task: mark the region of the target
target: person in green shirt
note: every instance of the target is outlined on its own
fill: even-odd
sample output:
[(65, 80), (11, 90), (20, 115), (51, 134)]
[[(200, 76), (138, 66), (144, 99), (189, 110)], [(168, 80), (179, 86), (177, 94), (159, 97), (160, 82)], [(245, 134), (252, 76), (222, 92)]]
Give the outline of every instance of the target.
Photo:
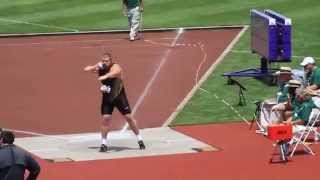
[(293, 107), (296, 101), (296, 93), (297, 89), (301, 88), (301, 82), (297, 80), (289, 80), (286, 85), (287, 90), (286, 95), (285, 101), (284, 102), (280, 102), (272, 107), (271, 110), (273, 112), (280, 112), (282, 115), (282, 119), (283, 121), (287, 121), (290, 119), (291, 122), (292, 116), (292, 112), (294, 108), (295, 107)]
[[(310, 94), (306, 89), (300, 88), (296, 90), (296, 95), (295, 97), (292, 101), (288, 101), (292, 103), (291, 104), (293, 110), (292, 115), (289, 119), (284, 122), (284, 123), (291, 124), (301, 124), (305, 125), (309, 124), (310, 126), (311, 115), (313, 110), (317, 107), (311, 97), (315, 94)], [(288, 150), (290, 145), (295, 144), (297, 139), (293, 138), (288, 142), (284, 142), (282, 145), (285, 151), (285, 155), (289, 155), (289, 151)], [(293, 125), (293, 133), (294, 133), (296, 137), (300, 138), (300, 134), (302, 130), (300, 126)], [(314, 138), (316, 142), (319, 139), (318, 134), (315, 134)]]
[(320, 68), (317, 67), (315, 61), (315, 59), (311, 57), (305, 57), (301, 63), (300, 65), (304, 67), (304, 70), (306, 74), (306, 79), (307, 83), (306, 89), (309, 91), (315, 91), (319, 89), (320, 89)]
[(296, 101), (293, 107), (293, 115), (292, 117), (293, 121), (302, 121), (305, 125), (309, 122), (309, 118), (313, 108), (317, 108), (316, 107), (310, 96), (306, 95), (298, 95), (297, 98), (297, 103)]
[(141, 21), (141, 14), (144, 10), (143, 0), (122, 0), (123, 14), (128, 17), (129, 28), (130, 30), (129, 37), (130, 41), (135, 41), (133, 40), (139, 39), (138, 33)]
[(309, 94), (309, 92), (302, 88), (298, 89), (297, 89), (295, 98), (290, 101), (290, 105), (292, 108), (292, 116), (287, 120), (285, 121), (288, 123), (301, 123), (306, 125), (309, 121), (311, 112), (312, 112), (313, 108), (316, 108), (316, 106), (312, 99), (312, 94)]

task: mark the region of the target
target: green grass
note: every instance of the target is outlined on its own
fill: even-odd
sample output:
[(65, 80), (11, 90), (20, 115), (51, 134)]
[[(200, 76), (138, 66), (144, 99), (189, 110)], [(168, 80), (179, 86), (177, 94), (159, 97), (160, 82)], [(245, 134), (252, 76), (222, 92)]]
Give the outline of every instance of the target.
[[(258, 56), (252, 54), (231, 52), (217, 68), (214, 72), (203, 85), (202, 88), (208, 90), (210, 94), (199, 90), (178, 116), (173, 123), (173, 125), (200, 123), (225, 122), (241, 121), (240, 116), (223, 102), (222, 99), (230, 104), (246, 119), (251, 119), (255, 108), (254, 101), (273, 97), (275, 95), (276, 87), (271, 87), (254, 79), (247, 78), (237, 79), (249, 90), (245, 92), (248, 106), (238, 106), (238, 89), (234, 86), (230, 86), (226, 85), (226, 79), (221, 76), (224, 72), (244, 69), (248, 67), (258, 67), (259, 65)], [(320, 39), (320, 21), (317, 20), (320, 16), (320, 2), (314, 1), (309, 1), (305, 3), (301, 3), (298, 1), (290, 1), (290, 5), (287, 1), (274, 1), (274, 3), (264, 6), (259, 5), (259, 8), (269, 8), (278, 11), (293, 19), (293, 54), (296, 56), (309, 56), (320, 57), (320, 43), (318, 42)], [(249, 32), (247, 32), (241, 39), (233, 50), (244, 51), (250, 52), (250, 42)], [(302, 57), (294, 57), (292, 63), (284, 65), (299, 69), (299, 63)], [(234, 10), (241, 17), (241, 10)], [(228, 16), (221, 15), (221, 19)], [(214, 95), (215, 93), (219, 98), (218, 100)], [(228, 18), (232, 19), (231, 14)]]
[[(320, 57), (320, 1), (314, 0), (249, 0), (245, 1), (237, 0), (145, 0), (145, 10), (143, 19), (145, 28), (170, 27), (193, 26), (232, 25), (246, 24), (250, 24), (249, 13), (250, 8), (265, 9), (272, 9), (292, 18), (293, 24), (293, 54), (296, 56), (309, 56)], [(23, 1), (1, 0), (0, 11), (0, 33), (19, 33), (68, 31), (78, 30), (82, 31), (93, 30), (126, 29), (127, 25), (126, 18), (122, 16), (121, 4), (121, 0), (33, 0)], [(175, 120), (174, 125), (183, 124), (239, 121), (240, 117), (220, 100), (223, 99), (237, 109), (246, 119), (250, 119), (255, 107), (252, 102), (256, 100), (272, 97), (277, 87), (270, 87), (254, 79), (248, 78), (238, 79), (248, 90), (245, 94), (248, 106), (237, 106), (238, 98), (238, 91), (236, 87), (226, 85), (226, 79), (221, 76), (223, 72), (236, 70), (259, 66), (259, 57), (248, 53), (231, 52), (227, 56), (203, 85), (202, 88), (211, 92), (198, 91)], [(234, 50), (245, 51), (249, 52), (249, 32), (247, 32), (236, 45)], [(296, 57), (288, 66), (297, 67), (300, 58)], [(33, 23), (33, 25), (24, 23), (12, 22), (12, 20)], [(49, 25), (53, 27), (46, 27), (35, 24)], [(218, 95), (218, 99), (213, 95)]]

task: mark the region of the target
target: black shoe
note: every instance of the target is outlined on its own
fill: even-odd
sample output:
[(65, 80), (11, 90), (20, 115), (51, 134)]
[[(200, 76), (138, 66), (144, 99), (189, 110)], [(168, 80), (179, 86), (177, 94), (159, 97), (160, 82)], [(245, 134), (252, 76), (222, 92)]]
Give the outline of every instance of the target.
[(146, 148), (144, 142), (141, 140), (138, 141), (139, 147), (141, 150), (147, 149)]
[(99, 152), (107, 152), (108, 150), (107, 146), (104, 144), (103, 143), (100, 147)]

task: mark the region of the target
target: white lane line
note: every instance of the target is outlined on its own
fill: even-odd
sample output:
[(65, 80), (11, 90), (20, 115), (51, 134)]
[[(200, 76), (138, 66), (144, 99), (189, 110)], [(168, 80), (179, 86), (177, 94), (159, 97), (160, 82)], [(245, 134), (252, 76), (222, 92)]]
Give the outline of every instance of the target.
[(29, 131), (26, 131), (14, 129), (10, 129), (4, 128), (4, 130), (8, 130), (13, 132), (22, 134), (36, 136), (45, 137), (57, 139), (62, 140), (67, 140), (69, 139), (65, 138), (58, 136), (52, 135), (48, 135), (40, 133), (33, 132)]
[(21, 24), (25, 24), (35, 26), (43, 27), (51, 29), (57, 29), (67, 31), (79, 32), (79, 30), (70, 28), (62, 27), (58, 26), (50, 25), (35, 23), (24, 21), (10, 19), (4, 18), (0, 18), (0, 21), (12, 23)]
[(36, 149), (30, 150), (31, 153), (46, 152), (50, 152), (61, 151), (61, 149), (59, 148), (44, 148), (42, 149)]
[(203, 64), (207, 61), (207, 55), (208, 57), (207, 53), (204, 48), (206, 46), (200, 42), (198, 44), (200, 48), (201, 52), (202, 50), (203, 58), (201, 62), (198, 67), (195, 78), (195, 85), (199, 84), (198, 83), (199, 74)]
[[(227, 101), (220, 97), (215, 93), (214, 92), (214, 97), (218, 100), (219, 100), (232, 110), (236, 115), (248, 124), (250, 124), (248, 120), (243, 116), (242, 116), (240, 112), (236, 109), (229, 103)], [(199, 66), (197, 71), (195, 80), (196, 84), (195, 85), (199, 84), (198, 83), (198, 79), (199, 73), (201, 69), (201, 67), (204, 63), (205, 62), (206, 62), (207, 57), (207, 53), (204, 48), (205, 48), (205, 45), (200, 43), (199, 42), (199, 47), (200, 47), (203, 54), (203, 59)], [(200, 87), (199, 86), (199, 90), (201, 90), (211, 95), (212, 95), (209, 91), (204, 89)]]
[[(158, 67), (151, 78), (148, 82), (145, 88), (140, 96), (137, 101), (132, 111), (132, 113), (133, 117), (135, 113), (142, 103), (146, 95), (148, 94), (151, 87), (155, 81), (158, 76), (159, 73), (161, 69), (166, 62), (169, 56), (176, 44), (179, 38), (183, 32), (183, 29), (179, 29), (175, 37), (170, 46), (165, 52), (165, 53), (162, 58)], [(121, 131), (124, 132), (128, 127), (128, 123), (126, 123), (122, 129)]]
[[(52, 45), (70, 44), (77, 43), (95, 43), (104, 42), (121, 41), (127, 41), (127, 39), (123, 38), (116, 38), (112, 39), (103, 39), (91, 40), (87, 39), (81, 40), (75, 40), (65, 41), (67, 40), (61, 41), (45, 41), (39, 42), (21, 43), (1, 43), (0, 46), (35, 46)], [(169, 39), (167, 38), (152, 38), (155, 39)]]
[(170, 125), (170, 124), (176, 117), (191, 98), (196, 92), (197, 90), (210, 75), (215, 69), (217, 66), (232, 49), (236, 43), (249, 27), (250, 26), (245, 26), (232, 41), (228, 46), (218, 58), (211, 66), (207, 71), (202, 77), (199, 82), (195, 85), (184, 99), (180, 103), (177, 107), (175, 111), (172, 112), (172, 113), (162, 126), (163, 127)]
[(240, 112), (236, 109), (229, 103), (227, 101), (220, 97), (215, 93), (213, 94), (207, 90), (200, 87), (199, 90), (200, 90), (210, 95), (212, 95), (218, 100), (219, 100), (232, 110), (236, 115), (249, 125), (251, 123), (243, 116), (242, 116)]
[(67, 44), (65, 45), (80, 43), (84, 43), (107, 42), (114, 41), (123, 40), (125, 39), (110, 39), (108, 40), (80, 40), (62, 41), (46, 41), (40, 42), (22, 43), (12, 43), (4, 44), (6, 43), (0, 44), (0, 46), (35, 46), (52, 45), (56, 45)]
[[(128, 32), (128, 30), (126, 29), (119, 29), (117, 30), (99, 30), (89, 31), (69, 32), (59, 32), (39, 33), (19, 33), (15, 34), (11, 33), (7, 34), (0, 34), (0, 37), (5, 37), (24, 36), (29, 36), (48, 35), (62, 35), (81, 34), (103, 33), (120, 32), (118, 33), (124, 32)], [(230, 28), (242, 28), (246, 26), (244, 25), (235, 25), (233, 26), (213, 26), (193, 27), (182, 27), (183, 29), (188, 30), (216, 30)], [(160, 32), (167, 31), (178, 30), (178, 28), (151, 28), (149, 29), (144, 29), (144, 32), (148, 32), (153, 31)]]
[(161, 43), (157, 42), (147, 39), (148, 40), (143, 40), (146, 42), (150, 44), (159, 46), (170, 47), (170, 44), (168, 43)]

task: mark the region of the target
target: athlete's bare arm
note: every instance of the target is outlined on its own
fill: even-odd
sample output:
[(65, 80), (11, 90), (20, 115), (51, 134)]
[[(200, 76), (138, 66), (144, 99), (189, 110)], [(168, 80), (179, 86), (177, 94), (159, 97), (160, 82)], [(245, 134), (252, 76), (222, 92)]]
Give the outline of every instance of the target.
[(121, 65), (115, 64), (111, 67), (111, 68), (109, 73), (108, 73), (104, 75), (99, 77), (98, 80), (101, 80), (99, 81), (104, 80), (110, 78), (121, 78), (121, 74), (122, 70), (120, 66)]
[(98, 71), (99, 67), (98, 68), (98, 63), (94, 65), (89, 65), (85, 67), (84, 66), (84, 71), (87, 72), (92, 72), (96, 73)]

